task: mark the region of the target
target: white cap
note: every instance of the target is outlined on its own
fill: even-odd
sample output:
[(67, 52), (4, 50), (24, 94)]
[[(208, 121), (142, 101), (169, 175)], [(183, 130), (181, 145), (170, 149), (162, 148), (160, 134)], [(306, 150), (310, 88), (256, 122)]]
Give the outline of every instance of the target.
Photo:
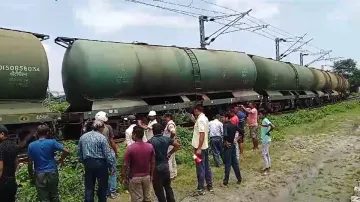
[(156, 112), (152, 110), (152, 111), (149, 112), (148, 116), (156, 116)]
[(108, 120), (107, 113), (102, 111), (98, 112), (95, 116), (95, 120), (104, 121), (102, 122), (107, 122)]

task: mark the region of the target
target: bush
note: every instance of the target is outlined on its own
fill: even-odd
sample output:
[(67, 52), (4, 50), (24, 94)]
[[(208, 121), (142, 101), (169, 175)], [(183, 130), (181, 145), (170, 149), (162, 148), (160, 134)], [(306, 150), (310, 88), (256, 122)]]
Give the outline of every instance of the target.
[[(65, 143), (65, 146), (71, 150), (71, 155), (67, 158), (63, 167), (59, 168), (60, 183), (59, 184), (60, 196), (62, 201), (81, 202), (83, 201), (84, 189), (84, 181), (83, 177), (84, 173), (83, 165), (78, 162), (77, 153), (77, 141), (70, 141)], [(269, 118), (276, 126), (276, 128), (272, 134), (273, 140), (278, 141), (282, 140), (285, 136), (282, 129), (295, 124), (302, 124), (312, 122), (325, 116), (342, 112), (345, 112), (359, 107), (358, 102), (352, 101), (348, 101), (311, 110), (300, 110), (294, 113), (290, 114), (271, 116), (270, 114)], [(182, 147), (176, 154), (177, 164), (183, 164), (194, 165), (193, 159), (191, 157), (194, 148), (191, 145), (192, 135), (192, 131), (188, 129), (180, 127), (177, 127), (177, 134)], [(18, 182), (21, 186), (18, 190), (18, 201), (23, 202), (31, 202), (36, 201), (36, 189), (30, 182), (27, 172), (27, 165), (22, 165), (19, 170), (17, 177)], [(120, 185), (120, 173), (123, 159), (123, 155), (126, 148), (125, 144), (121, 144), (119, 148), (119, 156), (117, 160), (118, 176), (118, 182)], [(119, 191), (123, 191), (124, 187), (119, 187)]]

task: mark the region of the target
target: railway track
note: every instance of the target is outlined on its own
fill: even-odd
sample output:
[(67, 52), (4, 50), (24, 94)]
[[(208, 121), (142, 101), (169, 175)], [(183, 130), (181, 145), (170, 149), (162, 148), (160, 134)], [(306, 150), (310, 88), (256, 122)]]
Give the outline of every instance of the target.
[[(271, 115), (279, 115), (293, 113), (300, 109), (290, 109), (292, 110), (280, 111), (282, 112), (271, 113)], [(179, 124), (177, 125), (187, 129), (193, 129), (193, 123), (191, 122), (186, 123)], [(326, 103), (327, 104), (316, 106), (314, 106), (306, 108), (307, 109), (314, 109), (330, 105), (335, 104), (337, 103)], [(19, 161), (22, 162), (26, 162), (27, 160), (27, 155), (25, 154), (19, 154)], [(360, 96), (351, 96), (346, 99), (342, 101), (356, 100), (360, 100)], [(115, 143), (120, 144), (124, 142), (125, 140), (125, 138), (116, 138), (115, 141)], [(74, 140), (60, 139), (59, 142), (63, 143), (68, 141), (72, 141)], [(340, 102), (336, 102), (338, 103)]]

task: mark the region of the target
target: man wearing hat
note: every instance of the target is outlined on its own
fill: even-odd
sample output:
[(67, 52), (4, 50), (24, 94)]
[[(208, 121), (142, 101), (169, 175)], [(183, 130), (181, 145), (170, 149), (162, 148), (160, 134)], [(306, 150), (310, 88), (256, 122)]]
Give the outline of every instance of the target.
[(146, 132), (146, 136), (147, 140), (149, 140), (154, 136), (152, 128), (153, 125), (157, 123), (156, 116), (157, 115), (155, 111), (154, 112), (153, 110), (149, 112), (148, 116), (150, 120), (146, 128), (147, 129)]
[(1, 201), (11, 202), (15, 202), (15, 198), (17, 190), (17, 187), (15, 175), (18, 163), (17, 164), (18, 158), (17, 160), (18, 151), (16, 143), (8, 138), (8, 131), (5, 126), (0, 124), (0, 191)]
[[(133, 139), (132, 138), (133, 128), (137, 125), (137, 121), (135, 116), (134, 115), (130, 115), (124, 120), (128, 120), (131, 125), (125, 130), (125, 136), (126, 140), (125, 141), (127, 145), (128, 146), (129, 146), (134, 143)], [(146, 136), (143, 136), (143, 142), (147, 142), (147, 140)]]

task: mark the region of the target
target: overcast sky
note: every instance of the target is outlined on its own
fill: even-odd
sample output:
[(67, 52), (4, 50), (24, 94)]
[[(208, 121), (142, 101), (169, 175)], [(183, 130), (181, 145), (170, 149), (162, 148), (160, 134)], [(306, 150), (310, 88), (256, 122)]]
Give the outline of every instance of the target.
[[(63, 91), (61, 77), (61, 71), (62, 59), (65, 49), (55, 44), (54, 39), (58, 36), (63, 36), (125, 42), (141, 41), (151, 44), (173, 45), (195, 47), (199, 46), (198, 20), (194, 17), (184, 15), (123, 0), (0, 0), (0, 27), (10, 28), (46, 34), (50, 35), (51, 39), (43, 43), (48, 55), (50, 70), (50, 77), (49, 86), (52, 91)], [(336, 57), (340, 56), (360, 61), (359, 49), (360, 45), (360, 0), (227, 0), (205, 0), (231, 9), (243, 12), (249, 9), (253, 9), (250, 15), (256, 18), (248, 17), (239, 21), (246, 23), (240, 27), (257, 26), (254, 22), (260, 23), (257, 19), (273, 25), (267, 29), (263, 29), (256, 32), (272, 38), (279, 37), (290, 37), (290, 35), (273, 27), (276, 27), (296, 36), (301, 36), (307, 33), (305, 41), (314, 38), (305, 48), (313, 53), (318, 52), (320, 48), (327, 50), (333, 50), (331, 56)], [(234, 50), (241, 51), (266, 57), (275, 57), (275, 41), (251, 32), (241, 31), (221, 36), (207, 48)], [(151, 0), (140, 0), (143, 2), (204, 14), (211, 16), (218, 16), (222, 13), (235, 13), (230, 10), (198, 0), (164, 0), (164, 1), (186, 5), (203, 10), (171, 5)], [(222, 26), (209, 22), (206, 26), (206, 33), (211, 34)], [(299, 53), (293, 53), (283, 60), (299, 63)], [(323, 61), (314, 63), (313, 66), (318, 67), (331, 64), (332, 62)], [(306, 64), (319, 56), (306, 56), (303, 61)], [(280, 52), (287, 50), (286, 44), (280, 44)], [(211, 12), (205, 10), (216, 11)]]

